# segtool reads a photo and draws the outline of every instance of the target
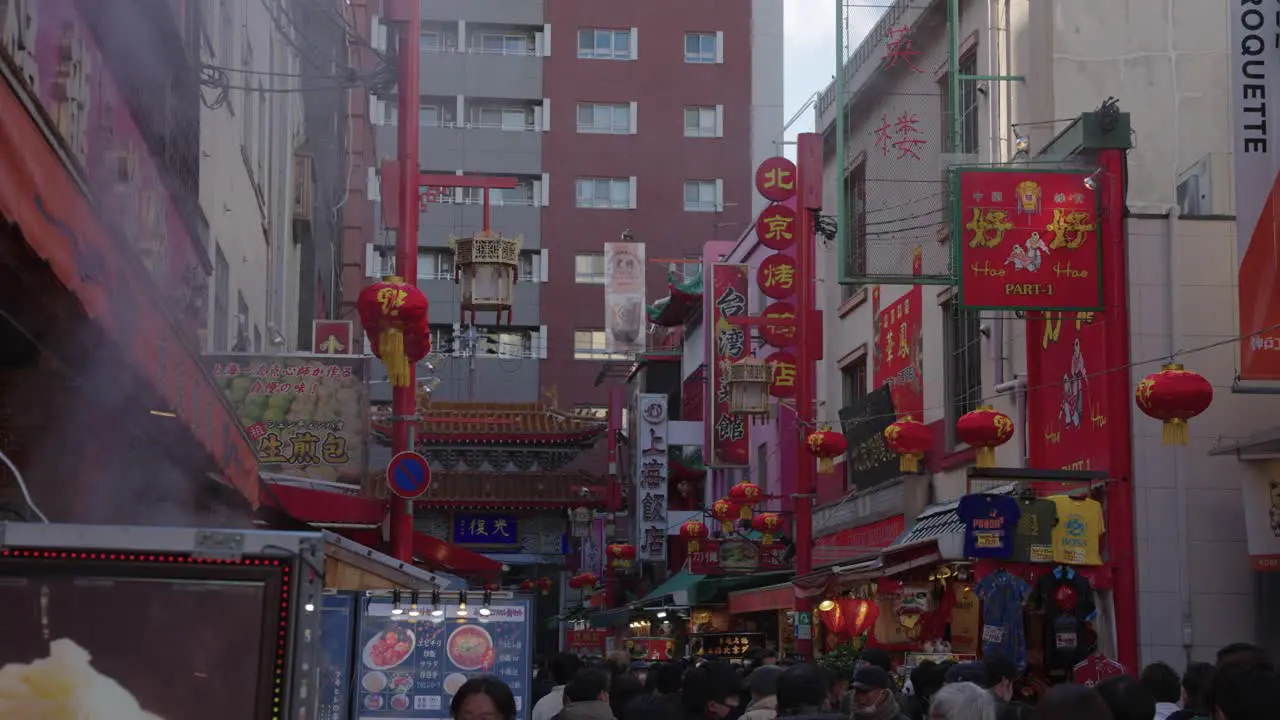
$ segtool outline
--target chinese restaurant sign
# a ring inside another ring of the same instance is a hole
[[[911,417],[922,422],[924,405],[922,378],[922,288],[915,286],[876,314],[873,384],[877,387],[889,384],[894,407],[901,418]]]
[[[711,418],[708,428],[711,467],[746,466],[749,456],[750,432],[746,417],[729,412],[730,393],[723,366],[750,355],[749,326],[730,323],[729,318],[744,317],[748,315],[749,267],[744,264],[729,264],[717,263],[712,265],[711,320],[710,326],[712,359],[710,387],[714,388]]]
[[[607,639],[612,636],[611,631],[603,629],[584,629],[582,630],[571,630],[567,632],[567,644],[569,652],[580,655],[592,655],[603,656],[606,651]]]
[[[894,405],[889,387],[882,385],[849,406],[840,409],[838,415],[847,444],[846,459],[851,468],[850,487],[862,490],[895,479],[901,475],[898,456],[887,448],[883,434],[885,429],[895,421]]]
[[[959,216],[953,222],[959,279],[959,304],[966,309],[1041,310],[1100,310],[1102,306],[1102,271],[1098,193],[1086,187],[1087,173],[1076,171],[1028,171],[1020,169],[960,169],[954,182]]]
[[[785,558],[786,545],[778,543],[766,545],[747,540],[707,540],[702,543],[703,550],[690,554],[690,573],[702,575],[754,573],[788,569],[790,565]]]
[[[669,462],[667,441],[668,425],[668,396],[664,394],[640,394],[638,398],[639,418],[639,437],[632,440],[637,466],[637,487],[635,497],[637,558],[643,561],[665,561],[667,554],[668,528],[668,486]]]
[[[518,530],[518,516],[514,514],[470,513],[455,513],[453,517],[452,542],[459,545],[479,545],[518,546],[521,542]]]
[[[259,464],[267,471],[320,480],[360,483],[367,469],[367,442],[369,434],[368,401],[365,382],[367,359],[359,356],[267,355],[224,354],[206,356],[216,378],[257,450]]]
[[[1106,353],[1105,314],[1089,312],[1050,312],[1037,314],[1027,319],[1028,449],[1031,468],[1055,470],[1107,471],[1113,428],[1109,427],[1107,402],[1108,383],[1127,380],[1127,370],[1122,374],[1104,372],[1111,366]]]

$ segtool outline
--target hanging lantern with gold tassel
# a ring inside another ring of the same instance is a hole
[[[361,323],[370,341],[373,353],[386,365],[389,381],[395,387],[409,387],[410,367],[430,351],[427,299],[415,284],[405,282],[399,276],[387,276],[382,281],[372,284],[361,292],[357,301],[357,308]]]
[[[995,448],[1007,443],[1013,434],[1013,422],[1008,416],[989,406],[983,406],[962,416],[956,423],[957,438],[977,449],[976,468],[987,468],[995,466]]]
[[[911,417],[908,416],[889,425],[884,432],[885,445],[900,456],[900,471],[904,473],[918,473],[920,469],[920,462],[932,444],[933,435],[927,426]]]
[[[774,543],[775,536],[782,525],[782,518],[776,513],[767,512],[756,515],[752,522],[753,529],[761,533],[762,537],[761,542],[764,545],[770,545]]]
[[[679,531],[681,537],[687,540],[687,549],[688,553],[695,553],[700,551],[702,541],[709,536],[709,530],[703,522],[697,519],[690,519],[682,524]]]
[[[1137,387],[1135,392],[1136,402],[1142,412],[1152,418],[1163,421],[1162,445],[1186,445],[1188,441],[1188,420],[1202,414],[1212,403],[1214,391],[1209,381],[1197,373],[1185,370],[1180,363],[1168,363],[1160,371],[1147,376]]]
[[[762,494],[760,486],[745,480],[736,484],[730,488],[729,499],[739,508],[739,518],[743,520],[751,520],[754,506],[759,502]]]
[[[818,472],[823,473],[831,473],[834,469],[834,459],[844,454],[847,449],[847,443],[843,434],[835,431],[824,425],[807,437],[807,446],[810,454],[818,458]]]
[[[724,534],[729,534],[733,532],[735,521],[737,517],[737,509],[734,504],[728,498],[721,498],[713,503],[711,507],[711,515],[721,523],[721,532]]]

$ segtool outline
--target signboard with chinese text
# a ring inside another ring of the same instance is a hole
[[[765,258],[757,268],[756,275],[757,286],[764,295],[770,298],[781,300],[791,297],[795,294],[795,263],[793,257],[780,253],[776,253]]]
[[[668,497],[669,451],[667,443],[668,433],[668,396],[664,394],[639,394],[638,399],[638,436],[630,440],[637,463],[636,473],[637,483],[635,498],[637,560],[665,562],[667,555],[668,529]]]
[[[452,524],[452,543],[460,545],[519,546],[521,541],[520,537],[518,516],[513,513],[464,513],[460,512],[453,515]]]
[[[206,356],[206,360],[257,451],[260,467],[271,472],[320,480],[359,483],[367,470],[367,445],[369,434],[367,375],[368,359],[359,356],[218,354]]]
[[[1108,384],[1115,381],[1126,382],[1126,376],[1106,372],[1112,365],[1107,356],[1105,314],[1090,312],[1037,312],[1027,318],[1027,423],[1029,463],[1032,468],[1055,470],[1108,471],[1113,428],[1108,427]]]
[[[443,605],[444,617],[393,615],[390,598],[365,598],[358,636],[354,704],[361,720],[389,719],[402,720],[444,720],[450,717],[449,707],[454,693],[471,677],[496,676],[509,686],[515,697],[515,720],[526,720],[530,715],[530,689],[533,619],[529,600],[494,600],[489,606],[491,614],[481,618],[473,607],[469,616],[458,616],[457,603]]]
[[[356,354],[353,343],[353,322],[348,320],[312,320],[312,334],[313,352],[317,354],[337,355]]]
[[[710,304],[710,386],[713,390],[711,419],[707,425],[708,437],[708,465],[712,467],[743,466],[748,465],[750,452],[750,427],[746,417],[729,412],[730,393],[723,366],[750,355],[750,336],[748,326],[729,323],[729,318],[748,316],[749,265],[717,263],[712,266],[711,292],[708,298]]]
[[[818,553],[817,548],[837,548],[860,552],[865,550],[867,554],[892,545],[905,529],[905,516],[900,514],[850,528],[846,528],[815,539],[815,558],[820,558],[823,553]],[[840,553],[841,559],[847,559],[853,556],[850,552]]]
[[[922,288],[916,286],[876,313],[873,383],[877,388],[888,383],[896,413],[903,418],[910,416],[919,421],[923,421],[924,399],[923,395],[922,360],[923,341],[922,332]]]
[[[321,607],[320,648],[317,720],[345,720],[351,716],[353,640],[356,624],[356,599],[353,593],[325,594]]]
[[[795,397],[795,378],[797,363],[797,359],[791,352],[780,350],[772,353],[766,359],[766,364],[770,377],[769,394],[774,397],[785,398]]]
[[[603,656],[606,651],[606,639],[612,636],[612,631],[605,629],[584,629],[582,630],[571,630],[567,632],[567,648],[569,652],[580,655],[593,656]]]
[[[965,309],[1098,311],[1102,308],[1102,247],[1099,238],[1099,193],[1086,187],[1088,172],[1070,170],[958,169],[954,174],[956,217],[953,224],[959,281],[958,302]]]
[[[785,558],[787,546],[779,543],[767,545],[748,540],[706,540],[701,543],[702,550],[689,554],[691,573],[702,575],[731,574],[744,574],[788,569],[791,565]]]
[[[850,466],[850,489],[867,489],[901,476],[898,455],[886,447],[883,434],[885,429],[895,421],[895,411],[889,387],[882,385],[851,405],[840,409],[838,414],[847,445],[846,461]]]
[[[610,353],[633,353],[643,351],[647,342],[645,304],[645,244],[636,242],[606,242],[604,247],[605,297],[605,350]]]
[[[776,156],[763,160],[757,169],[755,176],[755,187],[760,195],[771,202],[783,202],[793,197],[796,193],[797,169],[795,163],[784,157]]]

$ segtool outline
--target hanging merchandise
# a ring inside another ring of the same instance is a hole
[[[1006,415],[989,406],[983,406],[962,416],[956,423],[956,431],[959,439],[978,450],[975,465],[979,468],[995,467],[995,448],[1005,444],[1012,438],[1014,428],[1012,420]]]
[[[1136,403],[1142,412],[1152,418],[1163,421],[1162,445],[1188,445],[1188,420],[1200,415],[1211,405],[1214,392],[1211,383],[1205,378],[1197,373],[1185,370],[1180,363],[1168,363],[1160,371],[1147,376],[1137,387],[1135,393]]]
[[[1038,580],[1035,595],[1035,606],[1045,613],[1045,665],[1047,669],[1071,671],[1075,665],[1088,657],[1093,650],[1088,624],[1097,614],[1093,588],[1088,579],[1082,574],[1069,567],[1059,565]]]
[[[883,432],[885,445],[900,456],[899,470],[904,473],[919,473],[920,463],[933,442],[933,432],[924,424],[909,416],[889,425]]]
[[[1025,670],[1027,664],[1026,651],[1027,647],[1023,616],[1023,606],[1032,595],[1032,587],[1020,577],[1000,568],[979,582],[974,589],[982,601],[982,616],[981,643],[984,655],[999,654],[1016,663],[1020,671]]]
[[[1075,499],[1069,496],[1061,495],[1046,498],[1055,504],[1057,520],[1052,533],[1053,555],[1054,562],[1073,565],[1102,565],[1100,541],[1105,528],[1103,509],[1101,503],[1090,498]]]
[[[1053,562],[1053,533],[1057,520],[1057,509],[1053,502],[1036,498],[1033,494],[1021,497],[1017,500],[1019,512],[1011,559],[1020,562],[1043,563]]]
[[[966,495],[958,501],[957,514],[964,526],[964,554],[971,558],[1009,558],[1013,553],[1015,530],[1019,522],[1020,510],[1017,502],[1012,496],[981,493]]]

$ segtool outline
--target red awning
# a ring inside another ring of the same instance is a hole
[[[795,591],[792,584],[788,582],[783,584],[735,592],[731,592],[728,597],[729,614],[736,614],[783,610],[791,610],[794,606]]]
[[[502,563],[475,552],[460,547],[423,533],[414,533],[413,548],[415,556],[421,559],[431,567],[450,573],[471,577],[486,577],[497,576],[503,569]]]

